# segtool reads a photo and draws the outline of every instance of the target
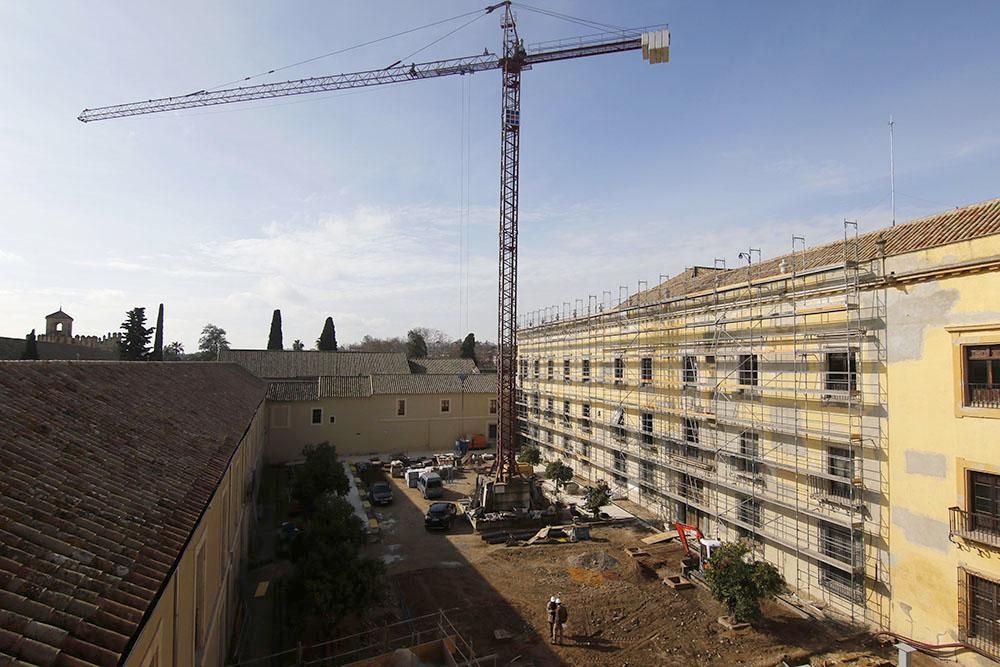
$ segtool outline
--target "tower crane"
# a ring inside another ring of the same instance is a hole
[[[650,64],[668,62],[670,34],[666,24],[633,30],[619,30],[552,42],[526,48],[518,33],[510,0],[506,0],[483,8],[486,15],[502,8],[503,51],[501,56],[488,52],[468,57],[409,64],[397,62],[386,68],[280,82],[201,91],[181,96],[160,98],[83,110],[77,119],[87,122],[272,98],[383,85],[493,70],[502,71],[500,193],[497,394],[498,418],[497,455],[492,472],[497,482],[505,482],[517,473],[516,349],[518,200],[521,73],[538,64],[620,52],[640,50]]]

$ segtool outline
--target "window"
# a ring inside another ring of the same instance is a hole
[[[554,398],[547,398],[545,415],[545,419],[549,421],[554,421]]]
[[[654,466],[652,462],[644,460],[640,461],[640,481],[646,483],[652,484],[654,480]]]
[[[965,379],[964,396],[964,405],[969,407],[988,408],[1000,408],[1000,345],[988,345],[984,346],[964,346]]]
[[[548,360],[547,365],[547,379],[552,380],[554,376],[554,363],[552,360]]]
[[[546,442],[551,444],[554,443],[554,435],[552,431],[546,431]]]
[[[581,427],[584,432],[591,432],[591,422],[590,418],[591,414],[591,408],[590,404],[582,404],[581,409]]]
[[[623,409],[617,409],[614,419],[613,432],[614,437],[619,440],[624,440],[626,436],[625,421],[625,414]]]
[[[861,565],[861,558],[863,542],[857,537],[852,536],[852,531],[848,528],[826,522],[821,522],[820,550],[825,555],[852,566]]]
[[[570,360],[566,359],[563,362],[563,378],[566,382],[570,380],[571,363]]]
[[[855,352],[851,351],[839,353],[827,353],[826,358],[826,389],[836,391],[856,391],[857,384]]]
[[[743,432],[740,435],[740,455],[736,460],[736,466],[738,470],[752,474],[758,473],[758,463],[756,460],[759,455],[759,433]]]
[[[1000,592],[1000,583],[981,577],[960,569],[960,596],[964,597],[964,604],[960,604],[959,617],[959,635],[961,640],[994,658],[1000,659]]]
[[[540,412],[540,399],[539,394],[536,393],[532,395],[532,409],[533,413],[537,416]]]
[[[864,593],[863,582],[861,578],[827,563],[820,562],[820,585],[839,596],[858,602],[864,602]]]
[[[406,416],[406,399],[398,399],[396,403],[396,416]]]
[[[758,359],[757,355],[739,355],[739,384],[754,386],[758,384]]]
[[[651,357],[642,357],[640,365],[641,374],[640,376],[641,382],[647,384],[652,382],[653,378],[653,361]]]
[[[653,445],[653,417],[652,413],[641,413],[641,427],[643,444],[649,445]]]
[[[616,357],[614,360],[614,380],[616,384],[622,382],[624,375],[624,359],[620,357]]]
[[[626,472],[627,468],[627,457],[625,453],[617,450],[613,452],[614,458],[614,470],[622,472]]]
[[[586,442],[580,442],[580,454],[585,457],[590,457],[590,444]]]
[[[282,406],[278,405],[271,408],[271,428],[288,428],[290,425],[290,406],[286,405]]]
[[[329,423],[331,424],[335,423],[336,419],[337,418],[333,415],[330,415],[329,418]]]
[[[969,475],[969,496],[971,501],[969,505],[969,530],[980,532],[985,532],[1000,536],[1000,475],[992,475],[988,473],[971,471]],[[1000,543],[996,538],[994,542]]]
[[[685,383],[696,383],[698,378],[697,367],[697,362],[695,357],[691,356],[685,356],[683,359],[683,366],[682,381]]]
[[[847,499],[851,498],[852,487],[851,480],[853,476],[853,460],[852,451],[846,448],[828,447],[828,473],[849,480],[845,482],[829,480],[829,492],[831,496]]]
[[[488,439],[493,440],[497,438],[497,423],[490,423],[488,426]]]
[[[703,480],[683,473],[681,478],[680,489],[680,495],[686,499],[701,503],[703,490]]]
[[[569,401],[563,401],[563,412],[562,421],[565,426],[568,426],[570,422],[571,409],[571,405]]]
[[[323,422],[323,412],[322,408],[313,408],[311,411],[311,424],[316,425],[321,425]]]
[[[497,399],[490,399],[489,404],[489,414],[497,414]]]
[[[761,508],[759,502],[749,497],[743,497],[740,502],[738,513],[740,521],[758,528],[761,524]]]
[[[450,399],[440,399],[440,413],[450,413]]]
[[[582,362],[582,382],[590,382],[591,367],[591,363],[589,359],[584,359]]]
[[[539,378],[540,374],[540,362],[537,358],[534,362],[533,371],[533,375],[535,379]]]
[[[694,418],[684,418],[684,435],[685,441],[697,444],[699,441],[699,424]]]

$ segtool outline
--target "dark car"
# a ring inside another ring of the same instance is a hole
[[[386,482],[376,482],[371,487],[369,491],[369,497],[371,502],[375,505],[390,504],[394,498],[390,484]]]
[[[457,514],[457,507],[454,503],[446,502],[437,502],[431,504],[425,516],[425,528],[429,529],[436,528],[449,530]]]

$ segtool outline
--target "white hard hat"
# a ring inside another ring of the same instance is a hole
[[[556,599],[554,601],[558,604],[562,603],[560,602],[562,601],[558,598],[554,598]]]
[[[553,597],[550,597],[550,602],[557,602],[557,598],[555,596],[551,596]]]

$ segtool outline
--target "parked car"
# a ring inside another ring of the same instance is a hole
[[[373,505],[386,505],[391,503],[393,499],[393,495],[391,485],[386,482],[376,482],[371,487],[369,491],[369,499]]]
[[[447,502],[437,502],[431,504],[425,516],[425,529],[432,529],[438,528],[447,530],[450,529],[457,514],[457,507],[455,503]]]
[[[424,472],[419,475],[417,482],[417,488],[421,493],[423,497],[429,499],[442,497],[443,493],[443,483],[440,476],[434,472]]]

